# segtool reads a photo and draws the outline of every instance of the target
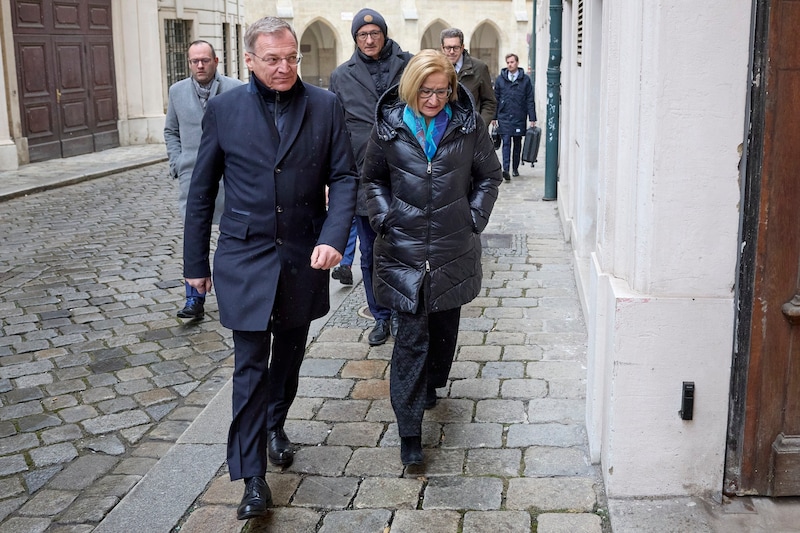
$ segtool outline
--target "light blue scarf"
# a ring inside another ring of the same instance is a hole
[[[431,161],[442,138],[446,129],[447,125],[452,117],[452,111],[449,102],[444,107],[430,123],[426,126],[424,117],[420,114],[416,114],[408,105],[405,106],[403,116],[404,123],[415,136],[426,154],[428,161]]]

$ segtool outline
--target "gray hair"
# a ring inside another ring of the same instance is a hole
[[[245,51],[249,53],[254,53],[256,41],[260,35],[268,35],[280,33],[284,31],[289,31],[292,35],[296,43],[299,43],[295,31],[289,23],[279,18],[266,16],[260,19],[250,25],[246,31],[244,38]]]
[[[442,30],[440,40],[441,38],[441,44],[443,45],[444,40],[448,38],[459,38],[462,47],[464,43],[464,36],[463,32],[459,29],[455,28],[450,28]]]

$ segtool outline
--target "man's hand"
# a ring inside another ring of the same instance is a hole
[[[311,256],[311,267],[315,269],[330,269],[338,264],[343,256],[336,249],[328,245],[322,244],[315,247]]]
[[[198,290],[201,294],[206,294],[210,292],[212,287],[212,281],[210,277],[204,278],[186,278],[186,282],[191,286]]]

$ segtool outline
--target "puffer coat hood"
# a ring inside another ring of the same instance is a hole
[[[417,312],[421,291],[425,291],[425,301],[429,312],[445,311],[466,304],[478,295],[482,282],[480,233],[486,226],[502,180],[501,168],[485,124],[474,110],[471,94],[459,83],[456,101],[451,102],[452,117],[430,163],[418,141],[403,122],[404,103],[399,99],[397,85],[387,91],[377,103],[375,124],[368,143],[361,178],[366,194],[370,223],[377,234],[373,251],[374,263],[373,286],[378,304],[407,313]]]

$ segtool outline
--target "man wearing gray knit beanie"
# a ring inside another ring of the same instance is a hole
[[[387,25],[383,16],[375,10],[364,8],[353,17],[351,31],[356,47],[352,57],[334,70],[330,78],[329,90],[336,94],[344,109],[346,122],[359,172],[362,168],[367,141],[374,124],[375,108],[379,97],[387,90],[397,84],[406,65],[412,56],[387,36]],[[390,334],[396,335],[397,320],[390,310],[380,306],[375,301],[372,286],[373,245],[376,235],[369,222],[364,192],[359,188],[354,223],[360,245],[362,279],[369,309],[376,322],[367,339],[370,345],[385,344]],[[344,284],[352,284],[351,266],[353,254],[346,250],[341,263],[332,272],[332,277]],[[355,240],[351,238],[354,252]],[[347,257],[351,263],[344,262]]]

